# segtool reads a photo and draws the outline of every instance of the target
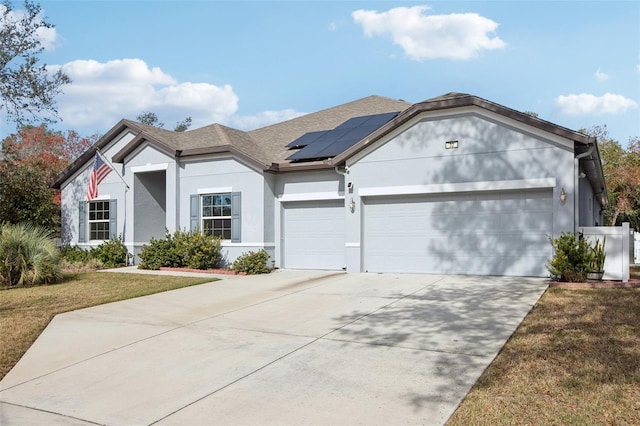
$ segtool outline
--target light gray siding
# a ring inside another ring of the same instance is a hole
[[[80,202],[85,200],[90,176],[93,165],[93,158],[61,185],[61,203],[62,207],[61,218],[62,244],[76,245],[87,247],[98,245],[100,241],[88,242],[88,236],[85,242],[79,242],[80,215],[79,208]],[[99,186],[99,198],[123,200],[126,192],[125,186],[121,179],[112,171]],[[105,158],[109,159],[133,139],[134,135],[126,131],[114,138],[112,142],[102,149]],[[119,236],[125,233],[125,202],[118,202],[117,207],[115,235]],[[123,171],[121,164],[114,164],[115,170],[122,175]]]
[[[448,200],[438,208],[443,207],[449,202],[460,203],[461,212],[466,209],[463,200],[481,198],[477,201],[484,205],[481,194],[499,191],[508,191],[512,194],[529,191],[540,191],[546,195],[543,203],[548,212],[539,217],[522,212],[523,219],[517,223],[526,239],[528,229],[555,235],[573,229],[573,199],[574,195],[573,142],[532,130],[491,114],[471,112],[450,117],[418,117],[349,161],[346,182],[352,182],[354,193],[347,196],[355,200],[356,212],[346,212],[346,225],[347,265],[349,271],[377,270],[362,238],[369,230],[364,220],[373,207],[366,204],[382,196],[380,205],[392,204],[395,196],[401,210],[406,197],[424,197],[441,196]],[[468,222],[456,227],[445,214],[441,219],[446,220],[447,228],[453,233],[457,229],[469,234],[465,242],[456,237],[457,244],[443,244],[441,257],[455,259],[458,255],[455,248],[459,245],[469,252],[474,251]],[[434,232],[445,223],[429,220],[416,229],[416,234]],[[536,265],[526,271],[528,275],[546,275],[543,258],[539,258]],[[517,248],[506,238],[495,250],[501,254]],[[535,238],[534,251],[546,244],[539,232]],[[477,273],[498,273],[501,266],[482,271],[479,267]],[[447,141],[458,141],[458,148],[446,149]],[[567,196],[566,202],[560,203],[559,196],[563,188]],[[411,269],[407,266],[397,268],[396,272]],[[478,223],[478,231],[481,236],[483,223]],[[462,219],[459,211],[451,217]],[[406,244],[410,245],[411,238],[406,234]],[[364,263],[364,256],[368,256],[369,266]],[[458,273],[467,273],[464,268],[459,268]],[[435,273],[437,264],[429,266]],[[516,266],[515,270],[528,269]],[[457,272],[449,268],[448,273]]]
[[[191,225],[190,213],[191,196],[222,192],[239,193],[241,209],[239,216],[241,223],[241,234],[240,241],[223,241],[223,254],[229,264],[243,253],[250,251],[257,251],[265,247],[272,253],[271,241],[265,241],[265,229],[273,225],[265,225],[265,219],[270,217],[264,214],[265,210],[265,180],[263,172],[235,158],[226,156],[209,156],[183,160],[180,165],[179,188],[179,195],[176,208],[179,219],[178,223],[180,228],[189,229]]]

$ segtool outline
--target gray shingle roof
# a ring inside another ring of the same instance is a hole
[[[468,106],[476,106],[585,144],[593,143],[589,137],[469,94],[451,92],[416,104],[378,96],[371,96],[250,131],[244,131],[217,124],[183,132],[175,132],[126,120],[122,120],[86,152],[56,178],[51,187],[57,188],[92,158],[96,150],[105,146],[126,128],[138,135],[112,158],[114,162],[121,162],[141,143],[146,140],[174,156],[181,157],[213,153],[231,153],[265,170],[282,171],[335,166],[377,140],[402,123],[423,112]],[[399,111],[400,114],[361,141],[329,160],[293,164],[285,159],[295,152],[285,146],[307,132],[333,129],[349,119],[355,117],[386,113]]]
[[[378,96],[370,96],[358,100],[309,114],[248,132],[254,141],[262,148],[273,163],[284,163],[286,158],[293,153],[285,146],[307,132],[333,129],[350,118],[389,112],[400,112],[413,105],[407,102]]]

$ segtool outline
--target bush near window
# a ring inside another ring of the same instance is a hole
[[[124,244],[121,237],[111,239],[102,243],[98,246],[87,250],[76,245],[63,247],[61,251],[62,257],[68,266],[75,268],[79,268],[84,266],[90,269],[109,268],[125,266],[127,265],[128,250]]]
[[[121,237],[117,238],[113,238],[100,244],[99,246],[95,247],[90,250],[90,256],[95,259],[101,261],[104,267],[109,268],[119,267],[127,265],[127,256],[128,252],[126,247],[123,242]]]
[[[83,249],[76,245],[72,246],[70,245],[66,245],[61,248],[61,254],[63,259],[69,263],[77,264],[89,262],[92,258],[90,250]]]
[[[586,274],[590,271],[593,258],[593,249],[587,240],[582,237],[582,235],[577,236],[572,233],[562,233],[558,238],[550,239],[554,252],[554,256],[548,263],[547,268],[553,277],[559,281],[570,282],[584,282],[586,279]]]
[[[216,267],[222,258],[221,251],[221,238],[203,234],[196,230],[187,232],[179,230],[172,235],[167,232],[164,239],[158,239],[152,238],[149,245],[144,245],[139,256],[140,260],[139,269],[158,269],[161,267],[186,267],[196,269],[212,269]]]
[[[52,283],[61,280],[60,263],[60,250],[55,244],[53,232],[43,227],[26,224],[11,224],[5,223],[0,225],[0,282],[6,285],[13,286],[21,285],[25,286],[43,283]]]
[[[251,252],[244,253],[235,260],[232,265],[232,269],[239,272],[244,272],[251,275],[258,274],[270,273],[271,269],[266,265],[270,255],[263,249],[257,252],[249,251]]]

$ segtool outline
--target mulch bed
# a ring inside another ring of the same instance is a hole
[[[628,282],[614,281],[581,282],[580,283],[570,282],[564,282],[552,281],[549,283],[549,287],[566,288],[575,288],[579,289],[588,288],[607,289],[612,288],[640,288],[640,279],[630,279]]]

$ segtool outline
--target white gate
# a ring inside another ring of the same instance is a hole
[[[630,253],[631,239],[629,223],[625,222],[620,226],[614,227],[610,226],[592,227],[582,227],[578,229],[587,239],[593,243],[596,239],[601,240],[606,236],[606,242],[605,247],[606,257],[603,280],[617,280],[627,282],[630,277],[630,264],[631,258]]]

